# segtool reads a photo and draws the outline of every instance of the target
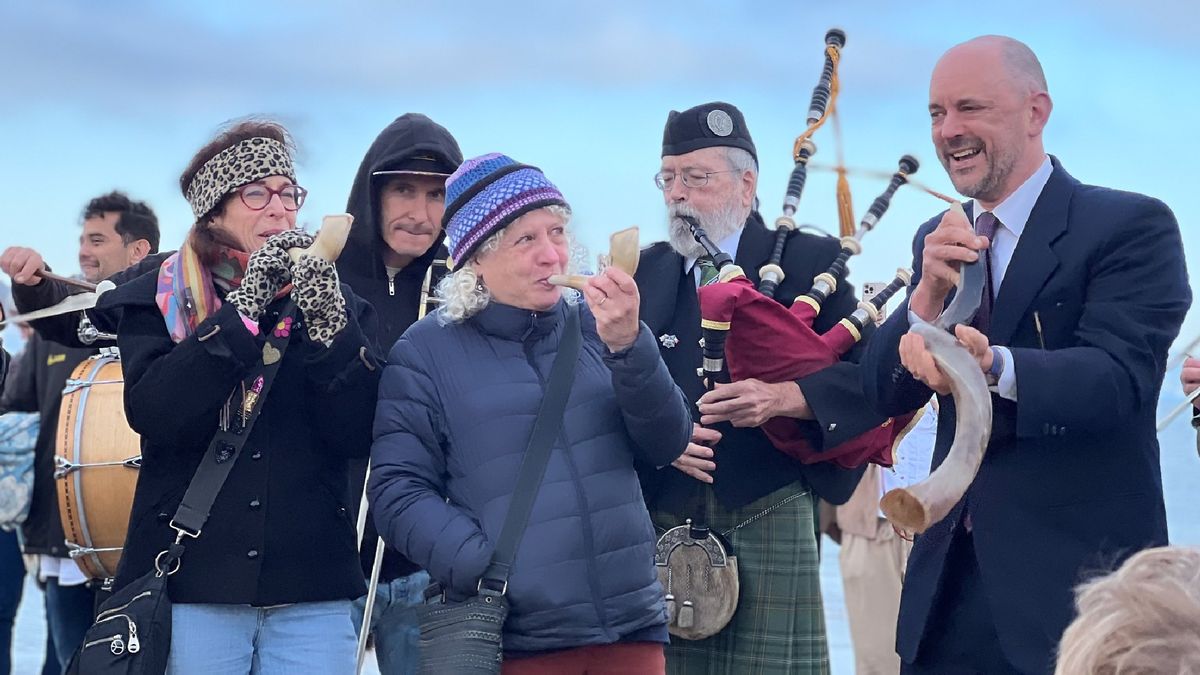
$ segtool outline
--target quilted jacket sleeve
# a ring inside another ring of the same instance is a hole
[[[424,369],[430,358],[407,333],[394,345],[380,382],[371,453],[372,466],[368,480],[368,496],[378,530],[388,543],[424,569],[435,579],[459,594],[472,594],[490,559],[493,547],[474,518],[445,499],[445,482],[447,441],[440,412],[441,404],[436,386]]]
[[[660,355],[656,341],[645,323],[641,323],[637,338],[630,348],[615,354],[605,352],[605,361],[612,373],[612,383],[627,432],[634,442],[638,458],[657,466],[667,465],[684,452],[691,435],[692,423],[686,398],[674,381]]]

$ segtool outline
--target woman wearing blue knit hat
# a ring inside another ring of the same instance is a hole
[[[503,673],[585,673],[601,664],[614,672],[663,673],[663,646],[668,640],[666,611],[653,564],[655,540],[634,467],[635,459],[660,467],[673,461],[687,445],[692,426],[686,402],[661,360],[654,337],[638,319],[639,294],[632,277],[611,266],[588,281],[580,305],[569,301],[549,277],[567,272],[569,208],[561,193],[539,170],[497,153],[468,160],[448,179],[444,224],[455,269],[440,285],[441,309],[414,325],[395,344],[381,382],[368,491],[382,536],[427,571],[452,601],[481,597],[509,609],[502,623]],[[423,621],[422,666],[463,673],[465,643],[441,651],[429,621]]]

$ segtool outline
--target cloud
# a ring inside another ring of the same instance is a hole
[[[6,8],[0,35],[0,61],[18,66],[0,73],[2,89],[20,94],[25,105],[61,104],[109,106],[130,113],[150,104],[169,110],[254,104],[255,109],[287,106],[321,97],[362,100],[390,92],[427,96],[471,90],[518,86],[587,87],[597,91],[728,84],[810,91],[819,70],[822,34],[838,17],[801,13],[792,3],[753,3],[753,10],[737,3],[698,2],[685,13],[672,6],[622,2],[580,6],[558,2],[506,3],[467,2],[453,13],[440,3],[351,2],[334,4],[263,2],[252,6],[213,3],[176,5],[142,1],[99,6],[77,0]],[[862,87],[893,89],[906,83],[895,75],[897,61],[929,59],[928,50],[897,34],[865,28],[852,36],[847,72],[856,74]]]

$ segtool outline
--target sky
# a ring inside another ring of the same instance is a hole
[[[841,61],[840,124],[845,165],[890,173],[905,152],[923,161],[916,178],[945,193],[954,191],[931,150],[927,101],[929,75],[939,54],[960,41],[985,33],[1007,34],[1027,42],[1042,59],[1055,107],[1045,134],[1046,146],[1078,180],[1150,194],[1172,206],[1179,217],[1191,269],[1200,269],[1200,243],[1189,203],[1200,174],[1190,162],[1200,154],[1192,123],[1200,106],[1200,42],[1194,39],[1200,3],[1150,0],[1136,4],[1111,0],[1000,3],[747,1],[635,2],[455,2],[263,0],[257,3],[50,0],[0,3],[0,206],[0,246],[21,245],[38,248],[56,270],[74,271],[81,209],[90,198],[116,187],[150,203],[161,219],[164,248],[176,248],[192,221],[177,179],[191,155],[230,120],[254,114],[280,119],[297,138],[299,182],[311,191],[299,220],[315,230],[323,214],[342,212],[357,164],[379,130],[404,111],[424,112],[455,133],[467,157],[499,150],[543,169],[573,204],[575,235],[596,254],[611,232],[638,224],[644,243],[665,237],[662,196],[653,185],[666,113],[716,99],[733,102],[744,112],[761,160],[759,195],[768,224],[779,214],[795,136],[802,131],[809,99],[823,62],[823,35],[832,26],[848,34]],[[903,188],[851,267],[851,281],[889,281],[897,267],[911,265],[911,238],[917,226],[942,208],[940,202],[911,188]],[[812,171],[797,220],[835,231],[834,176]],[[885,178],[852,176],[856,218],[885,186]],[[833,164],[839,153],[829,127],[817,133],[817,163]],[[1200,334],[1200,314],[1192,312],[1181,334],[1185,340]]]

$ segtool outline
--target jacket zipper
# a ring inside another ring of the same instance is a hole
[[[394,276],[388,276],[388,288],[389,296],[395,296],[395,285]]]

